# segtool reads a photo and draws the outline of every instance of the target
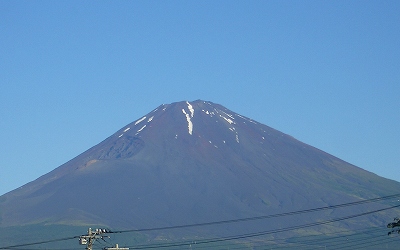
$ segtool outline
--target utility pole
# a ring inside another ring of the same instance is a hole
[[[92,250],[93,244],[96,239],[102,239],[105,237],[109,237],[107,236],[103,236],[103,234],[108,233],[109,233],[109,231],[105,229],[97,229],[93,231],[92,230],[91,228],[88,229],[88,233],[89,234],[80,236],[80,237],[79,241],[80,245],[86,245],[86,250]]]
[[[129,248],[119,248],[118,244],[116,244],[115,247],[107,248],[104,249],[108,250],[129,250]]]

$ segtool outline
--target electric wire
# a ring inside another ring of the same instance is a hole
[[[293,248],[297,247],[298,245],[307,246],[314,246],[319,245],[324,246],[330,249],[353,249],[360,246],[370,246],[378,241],[384,243],[392,241],[392,240],[388,238],[386,233],[382,233],[382,227],[372,227],[368,228],[365,228],[358,230],[359,232],[331,237],[325,238],[319,238],[300,240],[303,238],[308,238],[311,236],[303,236],[291,238],[286,240],[284,239],[274,239],[273,244],[268,245],[274,247],[274,249],[288,249],[292,248],[292,247],[288,245],[294,245]],[[352,232],[349,230],[345,230],[347,231],[343,231],[332,233],[333,234],[348,232]],[[321,234],[312,236],[316,236],[323,237],[330,234]]]
[[[310,245],[319,245],[324,246],[335,249],[342,249],[342,250],[347,248],[354,249],[351,247],[358,246],[361,244],[369,244],[366,242],[372,242],[376,241],[376,240],[384,237],[386,235],[380,234],[382,235],[369,236],[371,235],[361,237],[353,238],[350,236],[344,239],[340,239],[340,238],[336,239],[334,242],[326,241],[320,241],[318,240],[306,242],[301,241],[297,242],[288,242],[288,244],[293,243],[293,244]],[[285,248],[287,247],[279,247],[275,249]]]
[[[390,237],[388,238],[386,238],[379,241],[375,241],[374,243],[369,242],[367,243],[361,244],[354,246],[349,246],[345,248],[343,248],[344,250],[349,249],[353,250],[360,249],[364,249],[367,247],[365,246],[372,247],[379,245],[382,246],[384,244],[392,243],[395,242],[395,239],[390,239]],[[381,250],[381,247],[380,248]]]
[[[81,237],[79,236],[71,236],[73,237],[68,237],[56,239],[49,240],[37,242],[29,243],[20,244],[11,246],[1,247],[0,248],[1,249],[13,249],[21,247],[36,245],[49,243],[56,242],[64,241],[69,240],[75,239]]]
[[[325,234],[313,235],[314,239],[306,239],[312,237],[310,236],[295,237],[290,239],[293,242],[299,242],[303,244],[309,244],[313,243],[317,241],[322,244],[329,244],[331,245],[336,243],[342,239],[346,239],[347,243],[351,238],[356,237],[358,237],[358,235],[363,235],[367,234],[370,235],[375,233],[376,232],[381,234],[383,228],[379,227],[374,227],[370,228],[358,230],[360,232],[353,232],[355,231],[353,230],[349,230],[337,232],[334,232],[335,236],[329,237],[327,237],[326,236],[331,234]],[[352,232],[354,233],[348,234],[342,234],[347,232]],[[326,237],[326,238],[320,239],[322,238],[315,238],[316,236],[320,237]],[[339,233],[342,235],[337,235]],[[331,242],[333,241],[334,243]]]
[[[279,229],[263,231],[259,232],[239,235],[224,237],[220,237],[209,239],[196,241],[196,244],[207,244],[211,243],[228,241],[233,240],[238,240],[242,239],[249,238],[271,234],[280,233],[300,229],[336,222],[354,218],[366,215],[383,211],[395,208],[400,207],[399,205],[389,207],[375,210],[354,215],[346,216],[338,218],[323,221],[288,227]],[[185,246],[189,245],[193,241],[185,242],[164,243],[154,244],[141,245],[135,246],[131,246],[128,248],[137,249],[146,249],[159,248],[172,247]]]
[[[301,214],[345,207],[380,201],[400,197],[400,193],[392,195],[380,197],[353,202],[310,209],[294,211],[276,214],[261,216],[238,219],[211,222],[192,224],[180,225],[165,227],[139,229],[135,229],[114,231],[110,231],[107,233],[117,233],[138,232],[142,232],[160,230],[165,230],[195,227],[213,225],[231,223],[265,219]],[[400,205],[390,207],[376,210],[356,215],[343,217],[341,218],[318,222],[287,228],[273,230],[250,234],[241,235],[223,238],[210,239],[208,243],[240,239],[275,233],[277,233],[309,227],[313,226],[320,225],[348,219],[382,211],[399,207]],[[75,239],[81,236],[73,236],[69,237],[49,240],[8,246],[0,247],[0,249],[17,249],[21,250],[20,247],[30,246]]]
[[[266,247],[262,249],[271,249],[268,247],[272,247],[275,249],[298,249],[298,246],[302,245],[302,249],[307,246],[323,246],[328,248],[326,249],[339,249],[343,250],[348,249],[356,249],[363,248],[360,246],[367,247],[378,245],[380,241],[382,244],[391,242],[394,240],[389,238],[384,230],[382,233],[382,227],[371,227],[355,230],[341,230],[337,232],[325,234],[325,233],[311,235],[305,236],[300,236],[287,239],[285,238],[274,238],[274,240],[270,240],[271,244],[264,242],[263,246]],[[335,235],[332,237],[325,237],[329,235]],[[347,234],[349,232],[353,232],[356,231],[355,233]],[[340,235],[337,236],[338,232]]]
[[[295,241],[302,240],[300,241],[305,243],[309,242],[312,242],[316,240],[315,238],[318,237],[327,237],[329,238],[322,239],[318,238],[319,241],[323,240],[324,241],[337,240],[335,239],[346,237],[353,236],[361,234],[366,234],[364,233],[369,232],[372,230],[382,231],[382,227],[369,227],[371,228],[366,228],[350,230],[350,229],[346,230],[342,230],[329,233],[323,233],[294,237],[290,238],[290,240]],[[275,237],[275,241],[279,240],[283,241],[288,239],[284,238],[280,238],[276,239]],[[329,235],[333,235],[332,237],[328,237]]]
[[[400,193],[392,195],[370,199],[363,200],[359,201],[340,204],[316,208],[288,212],[269,215],[253,217],[237,219],[226,220],[210,222],[201,223],[193,224],[179,225],[163,227],[152,228],[138,229],[130,229],[126,230],[110,231],[110,233],[118,233],[137,232],[141,232],[163,230],[176,229],[194,227],[214,225],[240,222],[265,219],[295,215],[313,212],[333,209],[357,205],[374,202],[400,197]]]
[[[317,244],[317,243],[326,247],[329,249],[339,249],[343,250],[350,249],[369,249],[373,246],[385,244],[394,242],[392,238],[388,237],[386,231],[382,227],[378,228],[374,227],[365,229],[361,232],[333,237],[326,239],[317,239],[308,241],[296,241],[296,243],[309,244]],[[287,249],[287,247],[275,247],[275,249],[283,249],[281,248]]]
[[[363,242],[359,243],[356,243],[361,241],[362,240],[358,239],[351,242],[349,240],[345,242],[342,242],[334,244],[327,244],[323,242],[318,241],[318,240],[311,242],[305,243],[307,242],[277,242],[270,244],[264,244],[259,248],[262,249],[272,249],[270,248],[277,249],[318,249],[322,248],[331,249],[339,249],[343,250],[348,249],[356,249],[353,247],[357,247],[363,245],[365,250],[365,246],[370,246],[371,244]],[[371,241],[375,241],[376,242],[379,237],[381,237],[381,236],[378,237],[374,237]],[[382,243],[384,243],[387,241],[384,238],[385,242]]]
[[[350,240],[347,242],[348,243],[343,245],[343,249],[348,249],[346,248],[352,249],[363,246],[370,245],[373,243],[377,243],[378,242],[383,243],[393,241],[393,238],[388,236],[386,232],[384,231],[378,234],[372,235],[365,235],[364,239],[361,243],[360,241],[359,243],[353,240]]]

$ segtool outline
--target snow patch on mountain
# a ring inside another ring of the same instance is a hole
[[[146,124],[140,128],[135,135],[139,134],[147,125]]]
[[[211,117],[213,117],[215,115],[214,111],[211,112],[207,110],[202,109],[202,113],[203,112]]]
[[[191,114],[191,118],[192,117],[194,116],[194,110],[192,105],[188,102],[186,102],[188,106],[188,108]]]
[[[188,131],[190,135],[192,135],[193,129],[193,124],[191,120],[190,116],[183,108],[182,111],[183,113],[186,117],[186,119],[188,123]]]
[[[146,119],[146,116],[144,116],[144,117],[135,122],[134,126],[135,125],[136,125]]]
[[[235,115],[237,116],[254,124],[259,124],[253,120],[242,116],[238,114]]]
[[[128,127],[124,129],[122,133],[117,137],[120,138],[125,134],[123,133],[125,133],[130,130],[130,127]]]
[[[234,124],[234,121],[221,115],[219,116],[224,119],[230,124]]]

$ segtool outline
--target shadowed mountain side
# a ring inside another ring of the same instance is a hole
[[[100,224],[115,228],[148,228],[234,219],[326,206],[399,193],[400,183],[383,178],[352,165],[260,123],[235,113],[217,104],[201,101],[162,105],[143,117],[121,129],[102,142],[44,176],[0,197],[1,226],[7,226],[38,223],[79,225],[84,224]],[[254,223],[247,228],[265,230],[265,222]],[[370,221],[375,224],[385,223],[385,216],[375,216]],[[300,223],[313,220],[312,215],[295,218]],[[357,222],[348,222],[347,227],[355,227]],[[338,216],[349,212],[336,211]],[[371,209],[380,206],[371,204]],[[239,229],[224,228],[226,231]],[[357,207],[351,212],[358,212]],[[281,219],[278,223],[285,224]]]

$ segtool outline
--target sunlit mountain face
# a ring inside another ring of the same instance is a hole
[[[19,188],[0,197],[0,227],[34,224],[98,225],[122,229],[167,227],[256,217],[359,201],[400,193],[400,183],[383,178],[350,164],[283,133],[212,102],[197,100],[192,102],[185,101],[162,105],[127,125],[103,141],[47,174]],[[252,232],[299,225],[357,214],[388,206],[384,203],[370,203],[365,207],[349,206],[344,209],[324,210],[317,213],[306,213],[295,216],[284,216],[267,220],[250,220],[244,223],[216,225],[190,229],[197,234],[230,234]],[[354,229],[366,224],[373,226],[385,225],[388,215],[386,210],[379,213],[354,218],[331,225],[321,225],[306,230],[322,230],[340,227]]]

